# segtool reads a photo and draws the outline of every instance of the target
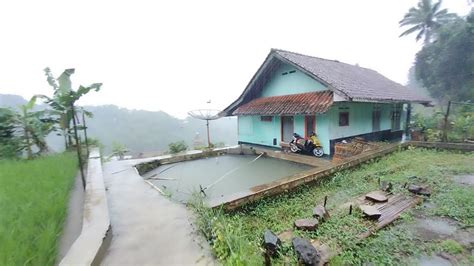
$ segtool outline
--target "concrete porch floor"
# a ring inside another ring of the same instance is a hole
[[[101,264],[108,265],[215,265],[207,243],[194,230],[191,224],[191,214],[184,205],[173,202],[159,193],[143,181],[142,177],[138,175],[133,165],[158,158],[147,158],[149,159],[117,161],[104,164],[104,179],[107,191],[112,231],[112,238],[110,244],[103,257]]]

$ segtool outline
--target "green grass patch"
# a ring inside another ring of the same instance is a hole
[[[77,171],[77,162],[73,153],[64,153],[39,158],[32,160],[0,160],[0,265],[53,265],[56,258],[58,240],[62,230],[65,217],[69,193]]]
[[[428,184],[433,191],[430,201],[434,204],[434,208],[426,211],[420,207],[418,211],[426,215],[436,215],[447,216],[465,225],[472,225],[474,221],[473,215],[474,197],[472,188],[465,188],[451,181],[451,176],[455,174],[474,173],[474,153],[461,153],[421,149],[408,149],[368,162],[353,169],[342,171],[328,178],[317,186],[303,186],[292,192],[261,200],[234,212],[226,213],[201,207],[196,209],[198,216],[198,226],[209,240],[212,248],[222,263],[232,265],[240,265],[235,261],[254,262],[264,263],[260,248],[263,229],[268,228],[277,234],[292,227],[295,219],[311,217],[312,208],[317,204],[322,204],[325,195],[329,196],[327,206],[331,214],[329,221],[322,223],[315,232],[294,231],[295,235],[318,240],[342,252],[331,261],[333,265],[371,263],[375,265],[388,264],[408,264],[407,258],[429,250],[429,244],[416,239],[405,225],[414,221],[408,212],[392,226],[380,231],[375,235],[363,241],[358,240],[357,236],[366,231],[370,223],[361,217],[360,213],[356,212],[352,215],[348,215],[348,209],[339,206],[355,197],[378,188],[378,180],[386,180],[394,183],[394,192],[409,193],[402,187],[406,183],[416,182]],[[280,257],[272,261],[276,264],[295,263],[291,244],[284,244]],[[408,178],[414,175],[418,178]]]
[[[441,249],[446,252],[454,255],[462,253],[464,249],[463,248],[458,242],[454,240],[448,239],[449,240],[444,240],[444,241],[440,243]]]

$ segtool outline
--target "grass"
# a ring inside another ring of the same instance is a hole
[[[408,193],[402,186],[408,182],[420,182],[428,184],[432,188],[433,193],[430,200],[435,207],[429,211],[421,208],[417,210],[425,215],[434,215],[450,217],[465,226],[474,226],[474,190],[452,182],[449,177],[455,174],[474,173],[474,153],[461,153],[420,149],[408,149],[362,165],[356,168],[336,173],[318,186],[303,187],[292,192],[261,200],[238,211],[230,213],[202,208],[196,208],[199,218],[197,224],[210,241],[213,250],[221,262],[230,265],[250,264],[257,261],[262,265],[263,259],[260,249],[262,233],[266,227],[276,233],[291,229],[295,219],[310,217],[314,204],[323,202],[324,196],[328,196],[328,208],[331,215],[329,221],[322,223],[315,232],[294,231],[295,235],[318,240],[341,252],[330,261],[334,265],[371,263],[375,265],[386,264],[409,264],[408,258],[429,250],[430,244],[418,241],[406,227],[414,219],[410,213],[405,214],[392,226],[363,241],[357,240],[357,235],[365,231],[369,223],[357,212],[353,215],[348,215],[348,210],[339,206],[357,196],[378,188],[378,179],[393,182],[395,192]],[[280,256],[272,261],[275,264],[295,263],[291,244],[284,244]],[[410,176],[418,176],[414,179],[409,179]],[[247,253],[239,253],[243,249]]]
[[[65,153],[29,160],[21,160],[17,161],[7,160],[0,161],[0,265],[53,265],[55,262],[59,237],[61,233],[66,212],[69,192],[72,186],[77,170],[77,162],[73,153]]]

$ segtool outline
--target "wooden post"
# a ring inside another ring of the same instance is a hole
[[[444,118],[444,122],[443,135],[442,140],[443,142],[447,142],[448,139],[447,138],[448,121],[448,119],[450,110],[451,102],[452,101],[448,101],[448,104],[446,113]]]
[[[84,175],[82,159],[81,154],[81,148],[79,140],[77,131],[77,127],[74,104],[71,104],[72,116],[74,132],[74,134],[76,142],[76,148],[78,159],[80,170],[82,182],[84,190],[85,190],[86,186],[85,176]]]
[[[324,199],[324,206],[323,204],[324,208],[326,208],[327,199],[327,197],[328,199],[327,194]]]
[[[89,156],[89,149],[87,133],[87,129],[85,117],[84,110],[82,112],[82,119],[84,130],[85,144],[86,146],[87,156]]]
[[[349,214],[350,216],[352,214],[352,210],[353,208],[351,203],[349,210]]]

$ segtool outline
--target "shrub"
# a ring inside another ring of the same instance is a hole
[[[174,154],[177,153],[184,151],[186,151],[188,147],[186,143],[183,141],[177,141],[179,142],[175,142],[168,144],[170,153]]]

